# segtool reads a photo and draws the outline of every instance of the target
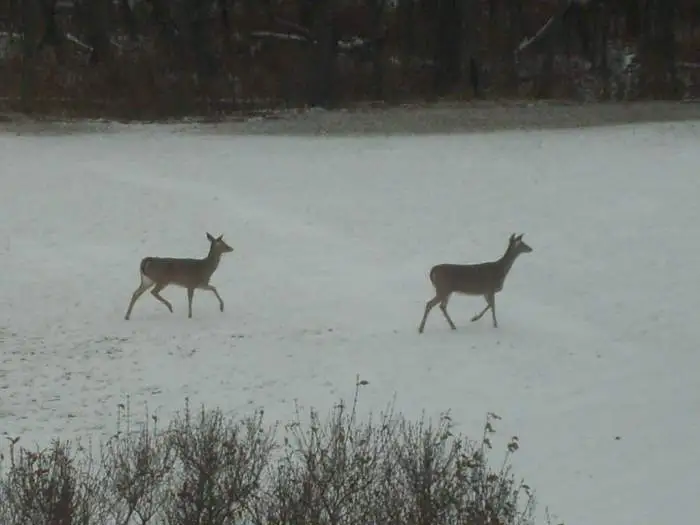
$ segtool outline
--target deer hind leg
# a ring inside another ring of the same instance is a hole
[[[440,307],[448,323],[452,329],[457,329],[447,313],[446,308],[447,302],[450,296],[445,296],[440,294],[436,294],[436,296],[427,302],[425,308],[424,315],[421,321],[419,328],[419,333],[423,333],[423,332],[427,318],[430,312],[436,305],[440,304]]]
[[[172,314],[173,310],[171,303],[161,296],[160,293],[167,285],[158,284],[152,289],[151,293],[156,299],[167,307]]]
[[[139,286],[133,293],[126,312],[124,319],[129,320],[134,305],[141,295],[146,291],[153,285],[153,281],[142,275],[141,278],[141,282]]]
[[[188,308],[188,318],[192,318],[192,305],[194,292],[194,288],[187,288]]]
[[[208,284],[201,287],[201,289],[210,291],[214,293],[219,302],[220,310],[222,313],[224,310],[224,303],[216,288],[212,285]]]

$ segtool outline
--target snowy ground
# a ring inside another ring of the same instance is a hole
[[[569,525],[690,523],[700,514],[699,387],[698,267],[700,123],[638,125],[573,131],[341,138],[233,136],[183,132],[183,127],[139,126],[108,134],[24,136],[0,134],[3,164],[0,191],[0,433],[21,437],[23,445],[46,444],[51,437],[97,436],[115,431],[117,405],[128,395],[138,417],[146,403],[164,419],[190,401],[245,412],[262,405],[271,419],[289,420],[295,400],[324,409],[352,392],[356,373],[368,381],[360,402],[382,409],[396,392],[398,408],[409,416],[451,409],[461,429],[477,438],[487,410],[501,414],[500,435],[519,434],[522,447],[515,459],[518,470],[536,490],[539,499]],[[535,251],[518,259],[497,302],[500,327],[493,330],[488,314],[477,324],[467,320],[482,307],[482,299],[455,297],[449,306],[459,329],[452,333],[436,308],[423,335],[416,333],[425,302],[433,295],[426,271],[437,262],[475,262],[500,257],[510,232],[522,232]],[[212,294],[196,292],[193,320],[186,318],[186,294],[181,288],[163,292],[176,308],[173,315],[147,293],[136,305],[130,322],[122,320],[130,295],[138,283],[138,262],[144,255],[203,256],[208,246],[204,231],[223,235],[236,250],[226,255],[213,280],[227,304],[222,315]]]

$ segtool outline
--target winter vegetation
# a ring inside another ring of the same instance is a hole
[[[2,96],[6,107],[26,112],[128,118],[161,118],[191,115],[221,116],[236,111],[312,106],[335,107],[361,103],[390,104],[445,99],[468,100],[476,98],[548,98],[582,101],[697,98],[700,54],[700,9],[694,0],[530,0],[171,0],[6,0],[2,4]]]
[[[137,429],[132,428],[128,403],[120,408],[117,433],[97,448],[56,440],[46,449],[34,451],[12,445],[4,469],[0,463],[0,521],[7,525],[31,523],[96,525],[165,524],[180,525],[285,524],[472,524],[526,525],[534,522],[534,496],[531,488],[512,473],[510,457],[520,448],[515,435],[500,454],[492,454],[492,440],[499,415],[487,413],[481,438],[475,442],[456,432],[448,412],[431,422],[424,417],[413,422],[394,412],[392,404],[380,413],[364,417],[357,415],[359,388],[368,383],[358,378],[354,400],[349,405],[339,402],[326,417],[312,409],[307,415],[297,411],[296,418],[282,427],[267,424],[262,410],[238,419],[227,417],[221,410],[191,409],[186,402],[183,412],[162,429],[156,415]]]

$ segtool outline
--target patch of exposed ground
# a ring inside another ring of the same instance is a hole
[[[169,123],[175,130],[230,134],[299,135],[406,134],[475,132],[515,129],[546,129],[571,128],[649,122],[700,120],[700,102],[653,102],[611,103],[499,102],[446,103],[377,108],[367,107],[343,110],[297,110],[261,112],[255,115],[236,115],[214,122],[194,119]],[[66,134],[117,131],[124,125],[108,121],[90,120],[36,120],[20,115],[5,114],[0,117],[0,131],[22,134]]]

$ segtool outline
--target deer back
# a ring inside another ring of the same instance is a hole
[[[499,291],[502,287],[504,278],[502,266],[495,262],[488,262],[484,263],[464,265],[456,264],[442,264],[434,266],[430,273],[430,278],[437,291],[441,293],[449,293],[453,292],[471,295],[483,295]]]
[[[147,277],[153,281],[160,284],[173,284],[188,288],[194,288],[208,283],[211,276],[216,267],[207,259],[177,258],[151,257],[147,257],[142,260],[141,267],[141,272]]]

